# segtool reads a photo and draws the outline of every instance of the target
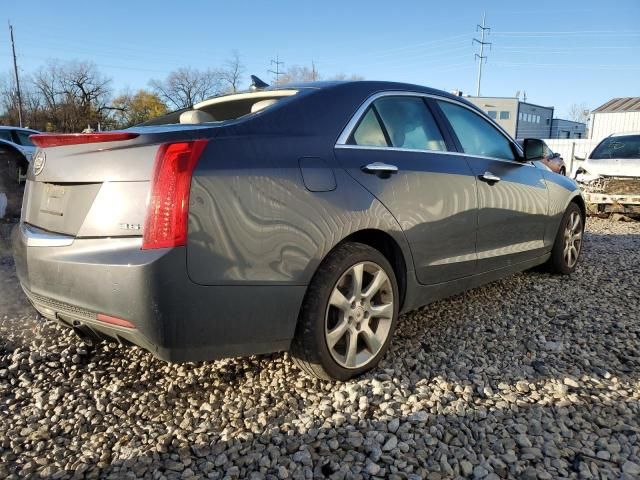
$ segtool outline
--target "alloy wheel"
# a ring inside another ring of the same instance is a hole
[[[342,275],[334,287],[329,299],[325,317],[325,338],[329,352],[334,360],[343,367],[353,369],[361,367],[371,361],[380,351],[386,342],[391,329],[394,312],[394,297],[391,282],[385,270],[374,262],[367,261],[355,264]]]
[[[563,257],[568,267],[573,268],[577,263],[582,243],[582,237],[583,233],[581,216],[578,212],[573,211],[570,216],[565,229],[564,238],[564,246]]]

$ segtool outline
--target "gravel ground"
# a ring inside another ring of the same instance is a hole
[[[11,258],[0,250],[0,477],[95,478],[372,478],[575,478],[640,478],[640,224],[590,219],[581,265],[572,277],[558,277],[535,271],[516,275],[403,316],[391,350],[379,369],[352,382],[331,384],[309,379],[294,368],[286,354],[185,365],[167,365],[138,349],[107,345],[90,349],[65,330],[36,316],[17,286]],[[0,225],[4,237],[9,226]]]

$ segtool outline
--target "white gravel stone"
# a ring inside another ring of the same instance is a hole
[[[172,479],[189,478],[238,479],[387,478],[391,479],[498,478],[544,479],[563,478],[640,478],[640,225],[589,218],[583,259],[574,274],[563,278],[535,270],[515,275],[402,316],[389,352],[378,369],[347,383],[325,383],[306,377],[282,354],[194,364],[166,364],[141,349],[102,344],[90,349],[68,331],[34,314],[16,280],[7,242],[9,225],[0,224],[0,478],[135,478]]]

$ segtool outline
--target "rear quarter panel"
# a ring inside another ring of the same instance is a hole
[[[413,265],[405,238],[398,224],[385,207],[335,163],[333,148],[335,138],[303,135],[250,135],[217,138],[210,143],[194,174],[191,191],[187,259],[189,276],[194,282],[205,285],[240,284],[307,285],[323,257],[339,242],[351,233],[368,228],[383,230],[392,236],[403,251],[406,265]],[[330,191],[312,192],[305,187],[299,164],[300,158],[312,156],[322,159],[335,176],[337,187]]]

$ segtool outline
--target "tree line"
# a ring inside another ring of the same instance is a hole
[[[185,67],[172,71],[164,79],[150,79],[148,88],[120,92],[116,95],[112,86],[112,79],[104,75],[94,63],[86,61],[65,61],[51,60],[33,73],[20,78],[23,126],[43,131],[80,132],[88,128],[105,130],[125,128],[178,109],[187,108],[211,96],[239,91],[245,82],[246,69],[236,51],[220,68],[200,69]],[[18,101],[13,74],[7,74],[0,78],[0,125],[19,125]],[[315,67],[293,65],[278,77],[277,84],[320,80],[322,78]],[[339,74],[325,79],[359,79],[362,77]]]

